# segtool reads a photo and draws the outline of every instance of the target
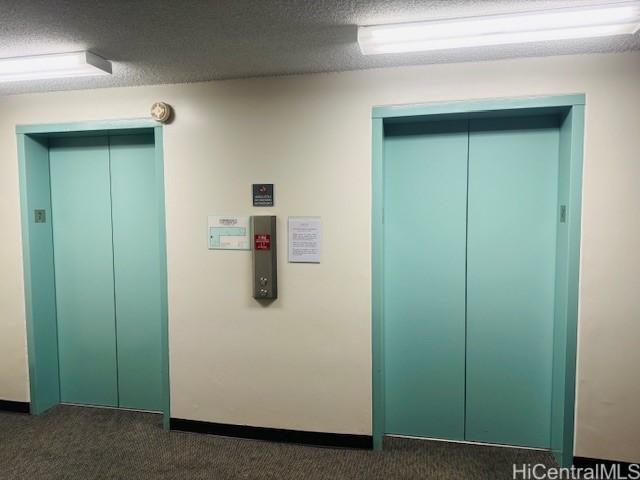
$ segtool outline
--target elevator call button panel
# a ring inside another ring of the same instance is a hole
[[[253,297],[257,299],[277,299],[277,259],[276,236],[276,216],[251,216],[253,240],[252,250],[253,256]]]

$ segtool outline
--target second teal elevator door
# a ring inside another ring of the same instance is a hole
[[[157,203],[154,143],[153,134],[55,138],[50,140],[52,219],[54,245],[61,402],[68,403],[110,406],[158,411],[162,408],[161,343],[160,217]]]
[[[116,314],[119,403],[120,407],[157,411],[161,410],[162,387],[161,370],[161,325],[160,222],[157,194],[154,139],[152,134],[144,135],[122,135],[110,137],[110,150]]]
[[[556,238],[558,190],[559,139],[558,121],[554,116],[476,120],[470,121],[469,166],[467,273],[466,440],[545,448],[549,448],[550,440]]]

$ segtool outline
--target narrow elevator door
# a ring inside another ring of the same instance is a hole
[[[464,436],[465,280],[466,206],[468,134],[466,121],[390,125],[386,128],[384,178],[384,284],[385,432],[391,434],[458,439]]]
[[[558,213],[559,126],[556,117],[541,116],[474,120],[470,122],[469,190],[467,291],[466,420],[466,440],[545,448],[550,446],[556,233]]]
[[[162,409],[161,347],[161,322],[160,227],[161,223],[157,195],[157,177],[155,167],[155,153],[153,135],[119,135],[110,137],[111,176],[116,316],[119,403],[121,407],[157,411]]]

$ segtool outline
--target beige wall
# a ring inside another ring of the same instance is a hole
[[[638,378],[640,327],[640,247],[640,53],[528,59],[193,84],[0,97],[0,399],[28,400],[28,387],[15,125],[146,116],[151,102],[162,99],[176,107],[176,121],[165,130],[172,417],[295,429],[369,434],[371,430],[370,277],[370,114],[372,105],[586,92],[587,96],[587,128],[585,165],[576,455],[640,461],[640,382]],[[281,247],[288,215],[320,215],[324,222],[323,262],[319,265],[288,264],[282,248],[279,263],[280,298],[266,309],[250,299],[250,253],[206,250],[206,216],[219,213],[265,213],[250,206],[251,182],[275,182],[277,206],[269,211],[279,216]]]

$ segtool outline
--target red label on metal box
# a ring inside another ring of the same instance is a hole
[[[271,242],[270,234],[255,234],[254,244],[255,246],[255,250],[270,250],[270,246]]]

